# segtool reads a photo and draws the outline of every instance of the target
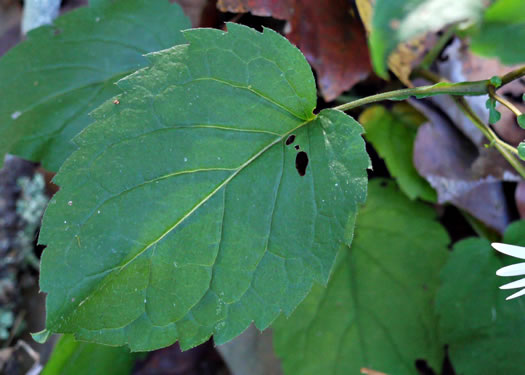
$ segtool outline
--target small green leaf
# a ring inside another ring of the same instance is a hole
[[[525,2],[522,0],[497,0],[485,13],[481,25],[471,31],[471,48],[473,52],[484,56],[497,57],[505,64],[510,65],[525,62],[525,50],[521,48],[522,42],[525,38]]]
[[[415,365],[416,359],[423,359],[436,370],[440,369],[444,356],[443,347],[437,340],[437,320],[433,310],[433,300],[438,284],[439,272],[448,255],[447,246],[449,241],[446,232],[435,219],[435,214],[432,208],[424,204],[409,200],[391,183],[378,179],[370,181],[368,201],[358,216],[353,244],[350,249],[342,247],[337,265],[330,281],[326,288],[317,285],[289,319],[280,318],[273,327],[275,350],[282,360],[286,375],[349,374],[359,374],[362,366],[390,374],[418,375]]]
[[[213,335],[216,343],[224,343],[242,332],[253,320],[259,329],[265,328],[283,311],[289,315],[306,295],[314,282],[327,283],[340,243],[351,241],[357,209],[366,196],[368,159],[358,122],[338,110],[325,110],[313,115],[317,98],[313,74],[303,55],[283,37],[267,28],[262,34],[240,25],[228,24],[228,33],[212,29],[196,29],[183,32],[188,44],[147,55],[152,65],[118,82],[123,91],[116,106],[111,99],[93,113],[96,121],[75,138],[80,147],[65,163],[55,181],[61,188],[50,203],[44,218],[40,241],[48,245],[42,256],[40,287],[48,294],[46,327],[53,332],[73,333],[82,340],[113,345],[129,345],[133,351],[157,349],[179,340],[183,349],[198,345]]]
[[[89,0],[89,6],[92,7],[104,5],[108,3],[113,0]]]
[[[46,343],[51,333],[49,330],[45,329],[44,330],[34,333],[31,334],[31,335],[33,339],[34,340],[39,343],[42,344]]]
[[[500,255],[492,249],[487,239],[471,238],[456,244],[441,275],[441,285],[437,295],[436,310],[439,315],[440,329],[440,337],[442,344],[448,346],[450,358],[456,373],[465,375],[496,374],[521,374],[525,365],[525,310],[522,299],[505,301],[508,292],[498,289],[506,281],[495,275],[497,270],[515,259]],[[511,225],[507,230],[503,242],[525,246],[525,222],[521,221]]]
[[[55,346],[52,354],[40,375],[94,375],[98,374],[127,375],[131,374],[137,355],[130,353],[127,349],[104,346],[82,342],[78,342],[70,335],[63,335]]]
[[[498,76],[492,76],[490,80],[491,84],[496,88],[500,87],[502,85],[502,81],[500,77]]]
[[[491,97],[488,98],[485,104],[486,107],[489,111],[489,123],[492,124],[496,124],[501,118],[501,114],[496,108],[497,103],[495,99]]]
[[[450,23],[469,20],[476,20],[480,18],[486,2],[481,0],[381,0],[376,0],[372,21],[372,28],[369,40],[372,61],[376,73],[385,79],[387,75],[386,61],[391,52],[401,43],[429,31],[438,30]]]
[[[522,160],[525,160],[525,141],[522,141],[518,146],[518,151],[519,155]]]
[[[524,129],[525,129],[525,114],[521,114],[517,117],[517,121],[520,127]]]
[[[191,27],[179,6],[166,1],[130,0],[106,1],[98,1],[96,6],[79,8],[58,18],[53,26],[44,26],[30,32],[27,39],[11,50],[0,59],[0,91],[2,95],[0,102],[0,167],[3,161],[3,155],[8,152],[30,160],[42,162],[45,168],[56,171],[71,152],[77,148],[70,140],[92,121],[88,115],[96,107],[119,92],[114,82],[147,64],[144,54],[169,47],[184,42],[180,30]]]
[[[385,161],[389,171],[396,179],[402,191],[411,199],[421,198],[433,202],[437,199],[436,193],[424,178],[419,175],[413,164],[413,147],[417,132],[417,127],[426,120],[421,114],[408,105],[400,103],[393,106],[389,112],[385,107],[377,105],[368,108],[360,115],[359,122],[364,126],[366,139],[370,142]]]

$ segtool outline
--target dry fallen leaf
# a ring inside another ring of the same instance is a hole
[[[203,22],[204,19],[206,19],[206,11],[211,4],[213,6],[212,2],[208,0],[170,0],[170,2],[175,2],[180,5],[184,12],[187,17],[190,18],[193,27],[206,27],[213,26],[206,24],[209,22]]]
[[[438,74],[450,81],[454,82],[483,80],[496,75],[501,76],[511,71],[513,67],[501,65],[497,59],[482,58],[471,53],[467,45],[456,38],[446,49],[443,53],[444,60],[437,62],[436,66]],[[471,122],[453,103],[451,98],[446,96],[437,96],[432,99],[454,122],[459,129],[477,145],[488,143],[481,133]],[[503,116],[496,124],[492,126],[501,138],[515,146],[525,138],[525,131],[518,126],[516,118],[509,110],[498,103],[497,108]],[[525,108],[522,101],[522,96],[525,91],[525,83],[521,80],[516,80],[499,89],[498,93],[510,101],[524,112]],[[487,96],[465,98],[473,109],[484,122],[488,124],[488,111],[485,106]]]
[[[317,72],[320,91],[327,102],[333,100],[339,95],[367,77],[371,70],[370,60],[364,31],[358,19],[353,15],[351,2],[344,0],[331,0],[320,3],[313,0],[286,0],[282,1],[274,0],[219,0],[217,5],[220,10],[237,13],[248,12],[260,16],[268,16],[289,21],[287,37],[290,41],[299,47],[308,60]]]
[[[428,39],[436,39],[431,37],[432,36],[428,34],[413,39],[405,43],[399,44],[397,48],[388,58],[388,65],[390,69],[398,78],[402,83],[409,87],[414,87],[409,78],[413,68],[419,64],[427,48]],[[368,34],[369,32],[370,34],[371,28],[373,8],[375,1],[373,0],[356,0],[356,4],[361,18]]]
[[[410,101],[413,105],[420,109],[432,121],[432,125],[427,124],[416,139],[414,161],[417,169],[431,184],[438,192],[440,202],[452,202],[489,226],[502,232],[510,220],[510,216],[501,181],[520,181],[521,177],[494,147],[485,147],[489,142],[469,118],[464,115],[449,96],[437,96],[427,99],[432,106],[423,105],[421,101]],[[467,46],[455,38],[442,54],[443,58],[437,61],[435,66],[439,75],[452,82],[474,81],[506,73],[509,68],[501,66],[496,60],[480,58],[471,54]],[[504,108],[499,107],[502,113],[502,119],[492,126],[502,138],[512,143],[525,137],[525,131],[519,128],[514,117]],[[498,92],[519,107],[524,87],[522,82],[517,81],[503,87]],[[485,106],[486,96],[464,98],[473,110],[484,123],[488,123],[488,111]],[[525,218],[525,186],[522,190],[517,189],[515,197],[520,211]],[[416,85],[430,84],[416,79]]]
[[[414,164],[419,173],[424,177],[438,193],[438,203],[452,203],[458,207],[463,209],[492,228],[502,233],[510,221],[510,216],[501,182],[503,178],[516,177],[505,170],[501,171],[502,176],[486,175],[486,169],[482,172],[484,161],[480,161],[481,157],[491,160],[488,156],[484,157],[480,150],[443,116],[428,107],[424,108],[421,104],[412,103],[419,109],[432,121],[419,127],[414,147]]]

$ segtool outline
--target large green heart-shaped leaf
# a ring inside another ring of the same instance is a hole
[[[433,310],[433,302],[438,283],[439,272],[447,257],[448,235],[435,219],[435,214],[431,208],[421,203],[408,200],[393,184],[378,180],[371,180],[369,187],[369,197],[357,220],[354,240],[350,249],[346,246],[342,248],[335,271],[327,287],[316,286],[289,319],[280,318],[274,326],[274,342],[277,354],[281,357],[285,373],[290,375],[343,374],[359,374],[362,367],[390,374],[417,375],[415,361],[419,359],[426,360],[434,369],[439,370],[444,356],[443,349],[437,338],[437,320]]]
[[[207,28],[183,32],[189,43],[149,55],[152,65],[118,82],[124,92],[118,99],[109,101],[93,114],[98,121],[84,130],[76,140],[80,147],[66,162],[55,180],[61,187],[45,214],[40,241],[48,245],[42,257],[41,288],[47,294],[47,329],[53,332],[73,332],[79,339],[114,345],[128,344],[133,350],[152,350],[180,340],[183,349],[199,344],[213,334],[219,344],[241,333],[253,320],[259,329],[267,327],[282,310],[289,315],[309,291],[313,282],[327,283],[340,243],[350,242],[357,209],[366,196],[368,158],[358,122],[338,110],[324,110],[315,116],[316,88],[311,70],[301,53],[284,38],[269,29],[262,33],[230,23],[228,33]]]
[[[114,83],[123,77],[148,64],[144,54],[173,46],[184,41],[180,30],[190,28],[190,23],[177,4],[169,4],[168,0],[149,1],[145,0],[121,0],[115,1],[103,0],[92,6],[78,9],[58,18],[53,26],[45,26],[28,33],[28,39],[9,51],[0,61],[0,167],[5,153],[10,152],[28,160],[39,161],[48,169],[56,171],[71,152],[77,147],[70,140],[91,122],[88,113],[108,99],[121,92]]]
[[[499,290],[499,286],[513,280],[502,279],[495,274],[498,269],[510,263],[515,263],[516,259],[497,253],[486,239],[472,238],[457,243],[441,274],[442,282],[437,295],[436,310],[439,315],[440,329],[440,337],[442,344],[448,346],[450,358],[457,374],[468,375],[521,374],[525,366],[525,308],[523,297],[508,301],[504,300],[512,292]],[[510,225],[505,233],[504,243],[525,246],[525,220]]]

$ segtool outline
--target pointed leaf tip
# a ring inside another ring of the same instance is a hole
[[[49,330],[45,329],[43,330],[35,333],[31,333],[33,340],[40,344],[43,344],[47,342],[51,333]]]

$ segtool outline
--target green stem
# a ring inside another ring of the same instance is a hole
[[[491,85],[489,88],[489,96],[503,105],[513,112],[516,117],[522,116],[522,112],[512,103],[499,95],[495,92],[495,88]]]
[[[525,166],[514,156],[518,154],[518,150],[514,147],[501,140],[495,132],[482,121],[472,109],[463,97],[453,97],[456,104],[460,109],[494,146],[519,174],[523,178],[525,179]],[[418,74],[432,82],[440,82],[443,80],[437,75],[428,71],[419,71]],[[513,76],[520,77],[525,74],[525,68],[519,69],[522,72]],[[493,86],[489,81],[488,89]],[[505,83],[509,83],[508,79]]]
[[[412,96],[419,97],[423,97],[446,94],[460,96],[477,96],[489,94],[489,88],[493,86],[490,80],[456,83],[452,83],[441,80],[438,80],[435,85],[425,86],[396,90],[370,96],[356,100],[334,107],[334,109],[345,111],[361,106],[385,100],[404,100]],[[501,78],[502,84],[500,87],[514,80],[525,76],[525,66],[508,73]],[[433,75],[433,73],[423,70],[418,70],[417,73],[428,79],[427,75]]]
[[[440,54],[453,35],[455,34],[456,30],[456,26],[450,26],[441,36],[438,41],[426,55],[420,65],[421,69],[428,69],[433,63]]]
[[[508,144],[499,138],[495,132],[482,121],[479,117],[472,109],[469,105],[464,98],[453,98],[456,104],[462,111],[486,137],[492,143],[500,146],[513,154],[518,155],[518,152],[516,148]]]
[[[490,94],[494,87],[490,80],[458,83],[451,83],[443,80],[442,78],[431,72],[426,70],[420,70],[415,73],[430,81],[435,83],[434,85],[396,90],[378,94],[359,99],[334,107],[335,110],[345,111],[365,105],[385,100],[405,100],[412,96],[418,98],[443,94],[452,95],[455,102],[462,111],[494,146],[521,176],[525,180],[525,166],[514,156],[519,155],[517,149],[500,139],[496,133],[481,120],[471,108],[463,97],[468,95],[475,96]],[[502,83],[500,87],[525,75],[525,66],[508,73],[501,78]]]
[[[471,95],[476,96],[486,94],[488,89],[487,86],[490,82],[487,80],[485,81],[469,82],[458,84],[432,85],[396,90],[370,96],[356,100],[334,107],[337,110],[345,111],[368,104],[386,100],[405,100],[412,96],[419,97],[424,97],[444,94],[453,95]]]
[[[500,87],[511,82],[524,76],[525,76],[525,66],[520,68],[519,68],[508,73],[502,77],[501,76],[502,84]]]
[[[521,177],[525,179],[525,166],[514,156],[519,154],[518,153],[517,149],[500,139],[495,132],[482,121],[473,111],[464,98],[454,98],[455,102],[462,111],[476,126],[503,156],[521,176]]]

